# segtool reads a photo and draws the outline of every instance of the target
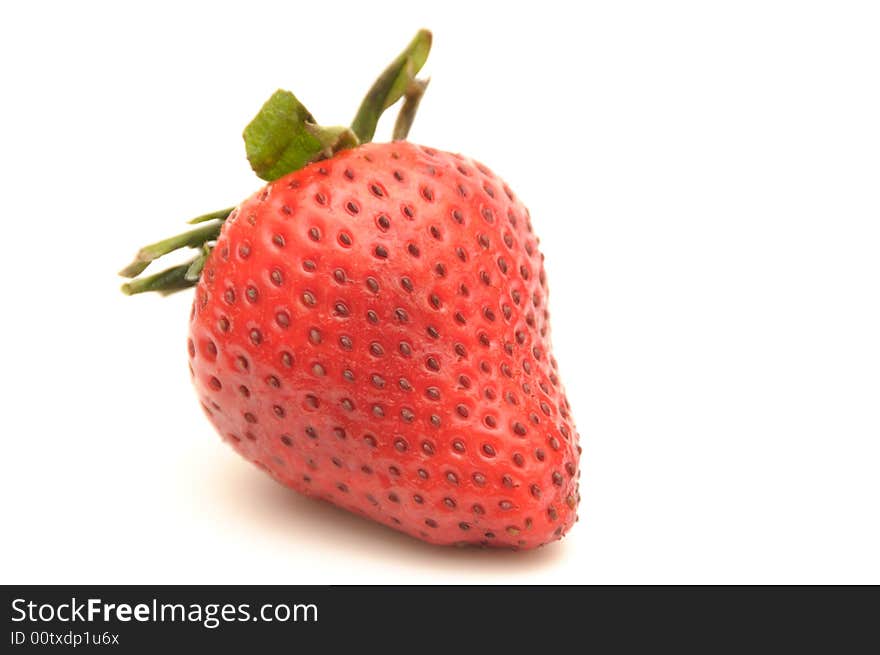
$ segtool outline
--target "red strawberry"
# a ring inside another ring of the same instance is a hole
[[[274,180],[228,215],[219,234],[202,227],[216,245],[187,270],[199,274],[190,326],[190,368],[203,408],[221,435],[241,454],[290,488],[323,499],[430,542],[532,548],[561,537],[577,519],[579,441],[550,349],[546,279],[528,211],[499,177],[470,159],[401,141],[347,148]],[[166,291],[185,283],[179,272],[150,287]],[[202,243],[191,236],[185,246]]]

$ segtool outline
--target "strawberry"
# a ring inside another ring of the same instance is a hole
[[[351,128],[319,128],[291,94],[277,92],[245,132],[251,164],[269,183],[236,208],[207,215],[201,228],[147,248],[123,273],[135,277],[156,257],[184,245],[202,249],[192,262],[128,284],[126,291],[171,291],[196,284],[188,344],[191,375],[203,409],[225,441],[281,483],[304,494],[320,498],[431,543],[531,548],[560,538],[575,522],[578,499],[578,437],[551,351],[545,273],[529,213],[505,182],[476,160],[403,141],[369,144],[380,112],[400,97],[405,98],[396,136],[407,131],[425,84],[412,78],[427,56],[423,31],[372,88]],[[300,129],[319,136],[320,152],[284,151],[285,132]],[[278,114],[289,117],[278,129]]]

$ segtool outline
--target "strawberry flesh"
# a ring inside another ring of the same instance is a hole
[[[190,368],[203,408],[223,438],[239,452],[283,484],[432,543],[532,548],[560,538],[577,519],[579,450],[577,434],[551,352],[545,273],[527,209],[494,173],[470,159],[404,142],[363,145],[280,178],[244,202],[227,220],[197,286],[190,325]]]

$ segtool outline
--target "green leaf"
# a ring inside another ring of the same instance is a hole
[[[154,275],[138,278],[122,285],[121,290],[127,295],[131,295],[154,291],[164,295],[168,295],[195,285],[197,281],[187,280],[186,275],[187,271],[192,267],[196,260],[194,259],[187,263],[172,267]]]
[[[236,208],[231,207],[200,215],[188,221],[189,224],[197,224],[217,219],[226,220],[231,213]]]
[[[144,271],[151,262],[178,249],[186,247],[195,248],[203,246],[208,241],[216,240],[220,233],[222,226],[222,221],[215,221],[167,239],[143,247],[137,254],[133,262],[119,272],[120,276],[134,278]]]
[[[213,248],[207,244],[202,246],[202,252],[192,261],[185,274],[184,278],[186,281],[194,283],[198,281],[206,263],[208,257],[212,251]]]
[[[432,33],[424,29],[419,31],[403,52],[389,65],[372,86],[363,100],[351,127],[361,143],[369,142],[373,137],[382,112],[399,100],[406,92],[416,75],[424,65],[428,57],[432,41]]]
[[[263,180],[272,181],[317,160],[330,156],[339,149],[356,146],[358,142],[353,133],[346,127],[322,127],[316,124],[314,118],[292,93],[279,89],[268,100],[257,115],[245,129],[243,134],[248,159],[254,172]]]

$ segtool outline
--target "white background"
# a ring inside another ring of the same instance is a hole
[[[880,582],[880,76],[880,11],[875,3],[833,2],[382,3],[286,2],[271,3],[4,3],[0,13],[0,102],[2,415],[0,580],[5,583],[452,583],[834,583]],[[240,131],[274,89],[291,88],[324,123],[347,123],[371,80],[422,25],[433,29],[436,41],[426,71],[433,78],[411,136],[415,141],[475,156],[499,172],[529,205],[547,257],[555,349],[584,446],[581,519],[565,541],[529,554],[435,548],[286,491],[223,446],[197,406],[186,371],[185,338],[190,296],[125,298],[115,274],[141,244],[178,232],[189,216],[237,202],[259,186],[245,161]]]

